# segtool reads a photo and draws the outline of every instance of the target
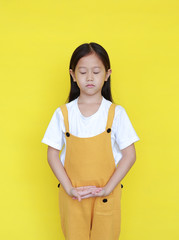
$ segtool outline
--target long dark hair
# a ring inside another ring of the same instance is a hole
[[[74,73],[77,64],[80,59],[81,58],[90,54],[95,53],[96,53],[103,63],[106,71],[106,73],[109,68],[110,70],[110,62],[108,54],[104,48],[100,45],[96,43],[93,42],[89,43],[85,43],[77,47],[73,53],[70,62],[69,69],[72,69]],[[65,103],[70,102],[75,99],[80,95],[80,90],[76,82],[74,82],[72,77],[70,73],[70,75],[71,87],[69,95]],[[106,99],[112,102],[114,102],[112,97],[111,90],[111,80],[110,75],[108,79],[108,80],[104,82],[104,84],[101,91],[102,96]]]

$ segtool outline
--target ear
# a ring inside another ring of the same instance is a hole
[[[107,81],[112,72],[111,68],[110,70],[109,68],[107,72],[106,71],[105,81]]]
[[[74,82],[76,82],[75,74],[74,73],[72,69],[69,70],[71,76],[72,76]]]

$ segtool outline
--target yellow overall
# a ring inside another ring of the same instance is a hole
[[[121,187],[121,183],[118,183],[114,190],[107,196],[103,197],[92,197],[83,199],[79,202],[77,199],[73,199],[69,196],[61,185],[59,189],[59,207],[61,219],[61,227],[66,240],[117,240],[119,239],[121,224],[121,196],[122,192]],[[116,104],[112,103],[109,109],[107,123],[105,131],[93,137],[85,138],[81,138],[73,135],[69,132],[68,115],[68,111],[65,104],[60,107],[63,113],[66,132],[66,154],[64,167],[73,187],[90,186],[104,187],[115,171],[115,162],[112,150],[111,139],[111,129],[115,111]]]

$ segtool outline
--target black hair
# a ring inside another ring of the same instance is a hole
[[[85,43],[77,47],[73,53],[71,57],[69,68],[70,69],[72,69],[74,73],[77,64],[80,59],[81,58],[85,56],[89,55],[93,53],[96,53],[97,55],[103,63],[106,71],[107,72],[109,68],[110,70],[110,62],[108,54],[104,48],[100,45],[94,42],[89,42],[91,43]],[[80,95],[80,90],[76,82],[74,82],[72,77],[70,73],[70,75],[71,87],[69,95],[66,101],[66,102],[70,102],[75,99]],[[108,80],[104,82],[104,84],[101,91],[102,96],[106,99],[112,102],[114,102],[112,97],[111,90],[111,80],[110,75],[108,79]]]

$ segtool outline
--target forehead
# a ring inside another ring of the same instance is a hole
[[[88,55],[83,57],[78,61],[77,65],[78,69],[80,67],[104,67],[104,66],[101,60],[97,55],[93,53],[93,54]]]

